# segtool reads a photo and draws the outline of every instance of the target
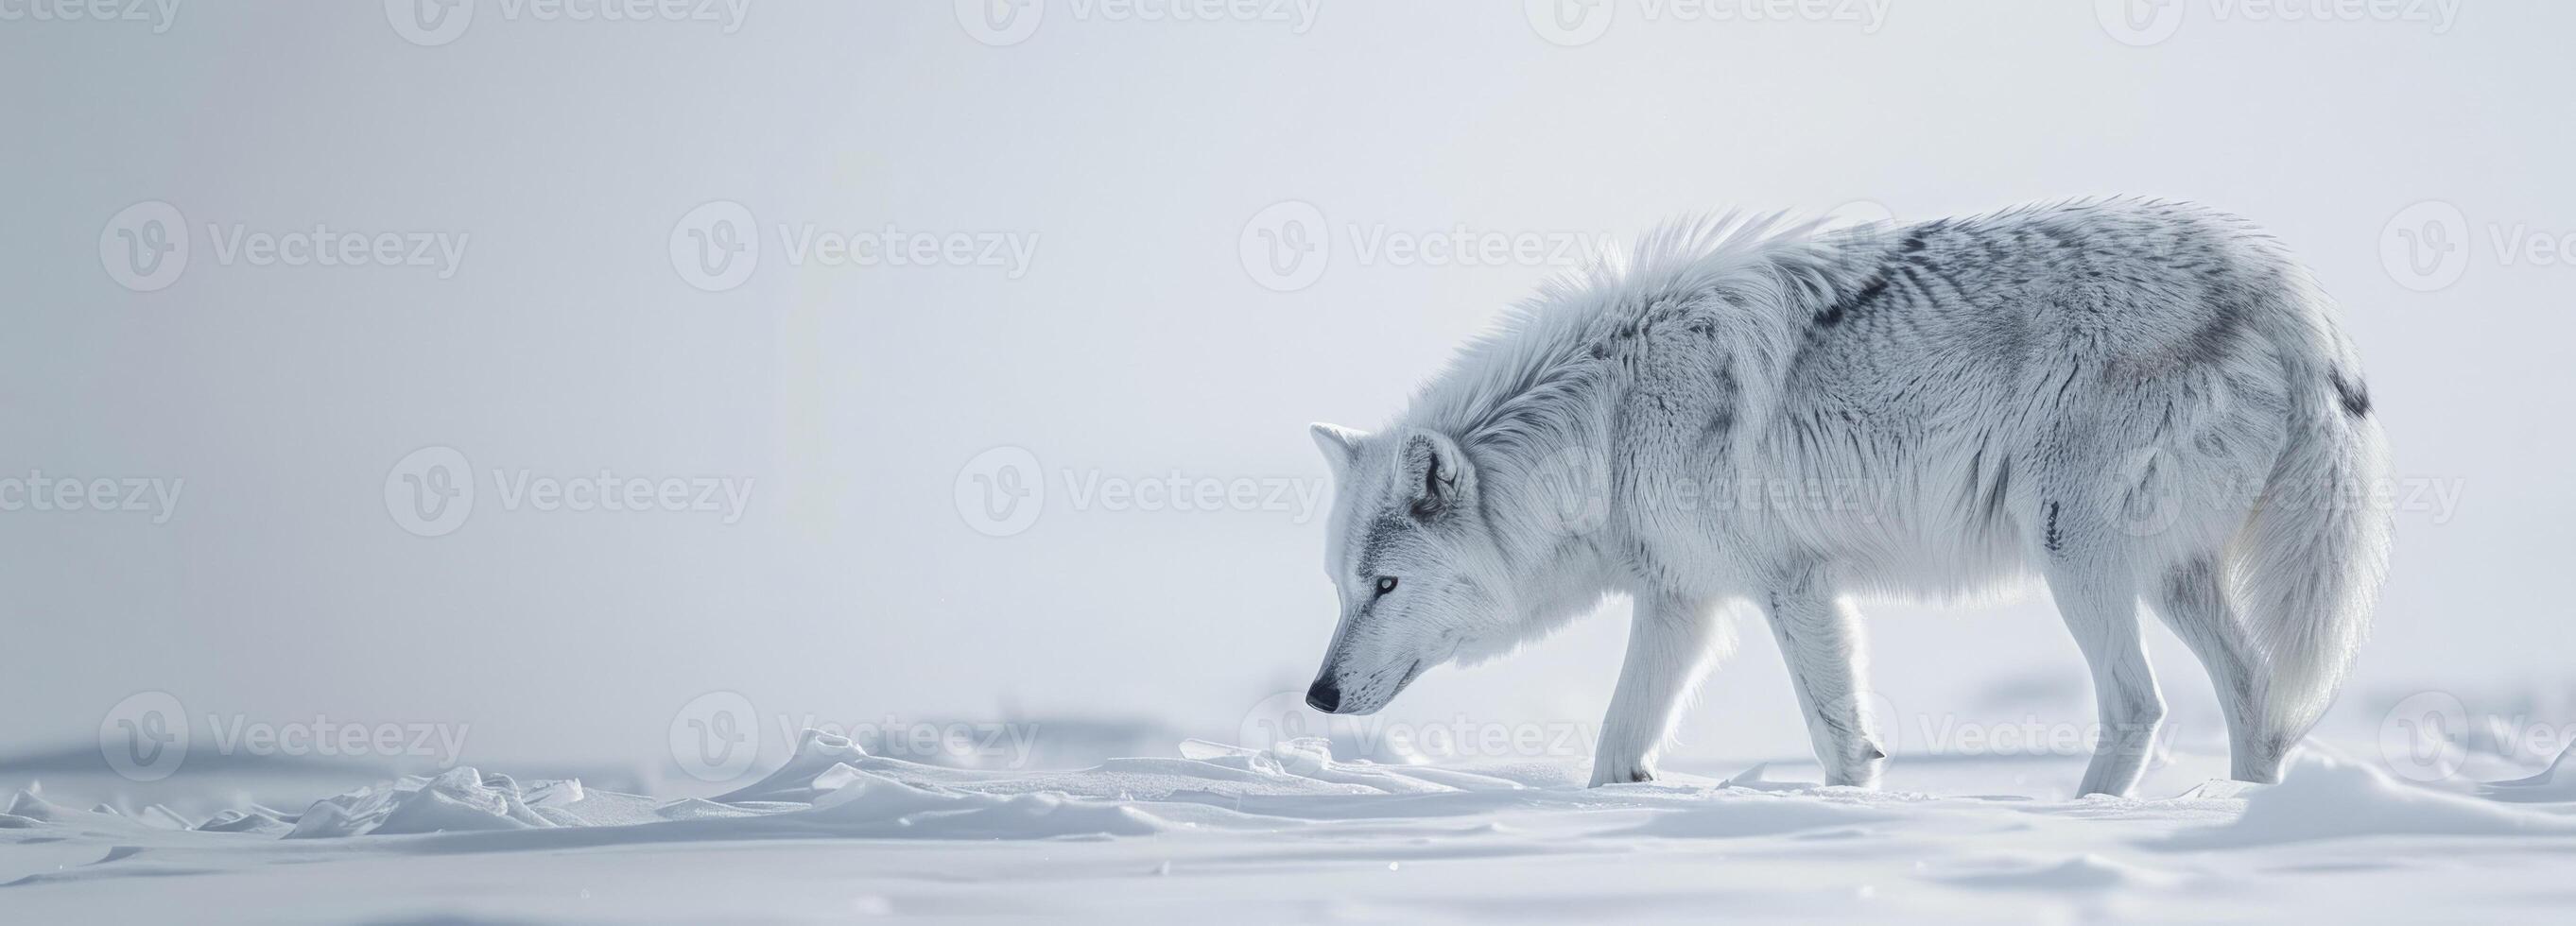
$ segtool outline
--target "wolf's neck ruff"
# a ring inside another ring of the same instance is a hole
[[[1496,328],[1464,345],[1444,371],[1420,389],[1402,420],[1449,433],[1471,448],[1522,448],[1565,430],[1599,396],[1593,393],[1616,377],[1629,344],[1658,321],[1696,307],[1707,320],[1694,334],[1727,342],[1736,358],[1752,366],[1738,375],[1745,389],[1767,392],[1822,307],[1846,303],[1881,277],[1884,254],[1899,231],[1883,225],[1820,233],[1817,222],[1788,222],[1780,215],[1726,214],[1669,225],[1642,239],[1628,255],[1603,254],[1591,265],[1547,280],[1534,295],[1511,308]],[[1712,317],[1705,309],[1713,299],[1729,309]]]
[[[1488,512],[1500,520],[1565,519],[1568,487],[1554,482],[1606,461],[1623,389],[1641,337],[1686,336],[1718,343],[1728,361],[1719,367],[1726,382],[1718,404],[1699,411],[1749,442],[1757,433],[1800,343],[1827,308],[1851,305],[1885,284],[1885,265],[1904,230],[1885,225],[1830,231],[1779,216],[1731,213],[1669,225],[1645,237],[1627,254],[1603,253],[1593,265],[1547,280],[1533,296],[1514,306],[1494,329],[1463,346],[1446,368],[1419,391],[1399,423],[1445,433],[1455,439],[1485,474]],[[1587,531],[1505,524],[1506,555],[1534,570],[1560,565],[1548,561],[1599,539]]]

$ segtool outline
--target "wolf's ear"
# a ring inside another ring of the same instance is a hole
[[[1318,422],[1310,425],[1310,433],[1319,449],[1328,461],[1336,478],[1340,477],[1357,457],[1359,441],[1367,435],[1362,432],[1332,424]]]
[[[1411,512],[1418,519],[1429,522],[1470,510],[1475,506],[1476,483],[1474,470],[1459,445],[1447,435],[1427,429],[1406,429],[1398,455],[1401,483],[1411,502]]]

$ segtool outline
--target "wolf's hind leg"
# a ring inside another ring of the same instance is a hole
[[[1703,602],[1657,597],[1637,600],[1623,668],[1597,743],[1591,785],[1652,781],[1652,761],[1672,727],[1681,706],[1712,660],[1724,635],[1720,617]]]
[[[2133,582],[2121,567],[2096,562],[2087,566],[2061,561],[2048,568],[2048,583],[2061,615],[2090,666],[2101,732],[2077,794],[2127,795],[2142,774],[2164,714],[2164,704],[2145,654],[2138,618],[2139,604]]]
[[[2153,604],[2158,614],[2198,657],[2213,683],[2229,730],[2232,779],[2259,783],[2277,783],[2289,743],[2266,726],[2269,677],[2265,661],[2231,602],[2212,558],[2197,558],[2177,565],[2166,574]]]
[[[1854,610],[1815,587],[1811,577],[1789,582],[1768,596],[1766,615],[1788,665],[1792,681],[1828,785],[1875,787],[1885,758],[1866,700],[1864,637]]]

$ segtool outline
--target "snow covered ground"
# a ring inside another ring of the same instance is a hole
[[[1176,757],[1121,759],[1068,771],[980,771],[927,766],[869,754],[841,738],[809,732],[786,765],[752,785],[715,797],[659,800],[562,779],[535,781],[467,768],[380,783],[294,808],[247,798],[281,786],[253,772],[199,778],[196,798],[238,797],[212,813],[72,803],[95,783],[49,784],[15,794],[0,817],[0,922],[17,923],[712,923],[843,922],[875,916],[966,921],[1064,914],[1095,921],[1498,921],[1749,919],[1809,922],[1891,918],[2053,921],[2555,919],[2576,899],[2576,762],[2507,784],[2410,784],[2329,745],[2310,745],[2285,783],[2263,789],[2220,781],[2224,757],[2177,753],[2158,765],[2137,799],[2045,799],[2079,775],[2081,757],[1899,758],[1879,792],[1814,786],[1814,768],[1793,763],[1674,772],[1658,783],[1586,790],[1579,760],[1403,765],[1337,760],[1321,740],[1294,740],[1258,750],[1188,741]]]

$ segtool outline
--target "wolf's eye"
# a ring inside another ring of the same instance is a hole
[[[1394,591],[1398,585],[1398,580],[1394,577],[1380,577],[1375,583],[1375,593],[1377,597],[1382,597]]]

